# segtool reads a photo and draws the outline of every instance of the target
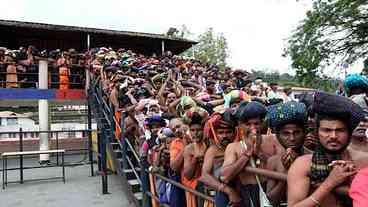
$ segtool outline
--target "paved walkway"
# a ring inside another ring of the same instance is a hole
[[[66,185],[60,180],[30,182],[26,182],[23,184],[9,184],[5,190],[0,189],[0,206],[9,207],[95,207],[129,207],[134,205],[129,204],[127,197],[123,192],[123,187],[117,176],[113,175],[109,175],[108,179],[109,185],[109,190],[110,194],[106,195],[102,195],[101,181],[101,177],[96,176],[92,177],[89,176],[90,170],[89,165],[81,165],[83,166],[67,167],[66,170]],[[61,168],[57,167],[52,168],[36,169],[25,170],[24,179],[33,179],[57,176],[61,176]],[[8,171],[8,181],[14,181],[19,179],[19,171]],[[31,163],[35,166],[36,160],[28,160],[24,163]],[[15,167],[17,163],[9,164],[9,167]]]

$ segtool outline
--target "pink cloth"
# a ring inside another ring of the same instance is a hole
[[[349,194],[353,201],[353,206],[356,207],[368,207],[368,168],[363,168],[365,169],[360,170],[354,178],[350,188]]]

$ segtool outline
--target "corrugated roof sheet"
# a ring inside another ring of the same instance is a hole
[[[7,26],[18,27],[31,28],[48,30],[57,31],[69,31],[84,32],[94,34],[100,34],[119,35],[123,35],[139,37],[146,37],[158,39],[168,40],[172,40],[186,42],[194,44],[198,43],[196,42],[191,40],[179,38],[175,38],[160,34],[146,33],[138,32],[124,31],[105,29],[82,27],[74,26],[60,25],[41,23],[30,22],[26,22],[10,20],[1,20],[0,18],[0,25]]]

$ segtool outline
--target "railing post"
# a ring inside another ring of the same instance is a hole
[[[105,129],[103,129],[102,138],[102,156],[101,155],[102,159],[102,193],[104,194],[108,194],[108,188],[107,171],[107,167],[106,150],[106,141],[107,137],[106,134]]]
[[[24,183],[23,176],[23,155],[20,155],[20,183],[22,184]],[[20,128],[19,131],[19,151],[22,152],[23,152],[23,137],[22,128]]]
[[[91,107],[90,98],[88,98],[88,130],[88,146],[89,160],[90,164],[91,176],[94,176],[93,157],[93,153],[92,148],[93,147],[92,142],[92,116]]]
[[[123,170],[124,168],[126,169],[128,165],[126,155],[127,157],[127,144],[124,136],[125,134],[125,122],[126,114],[125,112],[121,112],[121,120],[120,124],[121,130],[120,141],[122,145],[122,156],[123,166]]]
[[[101,144],[102,140],[102,138],[101,131],[104,130],[100,128],[99,130],[98,128],[97,137],[97,152],[99,156],[98,159],[98,171],[101,172],[102,170],[102,158],[101,154],[102,156],[101,148],[102,142]]]
[[[142,206],[145,207],[151,207],[151,203],[148,194],[147,196],[147,192],[149,192],[149,185],[150,187],[149,180],[148,167],[149,165],[146,159],[145,158],[141,158],[140,163],[141,161],[140,165],[142,186],[142,195],[143,193],[142,202]]]
[[[56,148],[58,151],[59,148],[59,144],[58,139],[59,135],[58,137],[59,133],[60,132],[56,132],[56,138],[55,136],[56,142]],[[56,153],[57,165],[58,167],[59,165],[59,153]],[[52,136],[52,133],[51,134]]]

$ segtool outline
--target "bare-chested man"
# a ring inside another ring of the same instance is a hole
[[[196,189],[198,182],[198,180],[201,175],[201,171],[205,152],[206,152],[207,146],[203,138],[203,132],[204,118],[198,112],[194,112],[190,114],[190,123],[188,123],[190,130],[190,135],[192,143],[184,147],[184,161],[183,174],[185,179],[182,181],[184,185],[192,189]],[[197,207],[197,200],[193,194],[186,192],[187,207]]]
[[[317,126],[318,138],[320,143],[312,154],[301,156],[293,163],[288,172],[288,207],[309,207],[320,206],[324,207],[337,206],[351,206],[350,199],[345,195],[337,195],[334,190],[338,186],[349,184],[357,169],[366,166],[368,160],[364,153],[348,150],[347,149],[351,139],[352,132],[364,117],[362,109],[347,98],[319,92],[317,92],[314,99],[313,108],[317,115]]]
[[[261,125],[266,114],[266,108],[261,104],[257,102],[251,102],[247,104],[242,103],[237,110],[237,114],[239,126],[245,133],[241,136],[241,140],[233,143],[229,144],[225,151],[225,155],[221,179],[225,183],[230,183],[231,181],[235,181],[239,188],[243,206],[250,206],[254,205],[257,207],[260,205],[259,200],[259,189],[255,175],[244,170],[246,166],[250,165],[250,160],[255,160],[256,167],[265,168],[266,166],[267,159],[275,153],[270,151],[271,148],[267,147],[260,133]]]
[[[205,134],[212,142],[211,146],[207,150],[205,155],[204,160],[202,171],[202,175],[200,179],[203,183],[217,191],[215,197],[215,207],[227,207],[230,201],[233,204],[239,203],[240,199],[239,195],[233,187],[221,182],[219,178],[220,178],[220,174],[221,168],[223,164],[225,151],[226,147],[235,139],[235,123],[232,117],[230,112],[227,111],[221,114],[219,113],[214,113],[206,123],[204,129]]]
[[[292,101],[275,105],[268,108],[267,119],[269,127],[273,129],[278,140],[285,150],[282,154],[275,155],[268,159],[267,165],[267,169],[282,173],[286,173],[292,163],[299,156],[304,154],[303,146],[305,137],[305,126],[307,122],[307,112],[304,104],[295,102]],[[287,186],[285,181],[281,181],[270,179],[267,182],[267,196],[276,207],[283,201],[286,201],[286,190]]]
[[[360,122],[357,128],[353,131],[351,144],[349,146],[350,149],[353,150],[364,152],[368,153],[368,135],[367,137],[368,131],[368,116],[366,115],[363,121]]]

